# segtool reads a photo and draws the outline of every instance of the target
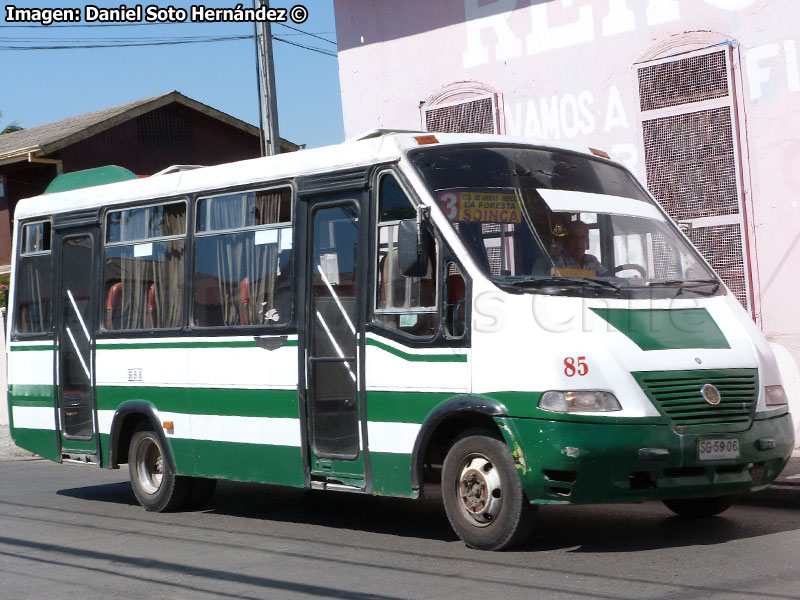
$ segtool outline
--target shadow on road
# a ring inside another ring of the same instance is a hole
[[[718,544],[735,540],[800,529],[800,488],[775,488],[744,497],[723,515],[707,519],[693,520],[676,517],[658,502],[634,505],[540,506],[536,530],[528,543],[518,550],[525,552],[568,549],[572,552],[634,552],[663,548]],[[202,512],[224,516],[308,525],[440,541],[453,542],[458,540],[450,528],[442,506],[438,489],[433,489],[420,500],[365,496],[355,494],[292,489],[261,484],[220,481],[214,496]],[[58,495],[84,500],[134,506],[136,501],[127,482],[59,490]],[[778,511],[773,518],[765,519],[763,509]]]
[[[89,486],[59,490],[56,493],[60,496],[69,497],[84,500],[129,505],[137,505],[138,503],[131,489],[130,484],[126,482],[118,483]]]

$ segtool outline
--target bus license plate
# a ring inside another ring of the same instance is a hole
[[[713,460],[736,459],[740,456],[739,439],[702,439],[698,441],[698,459],[702,461],[705,460]]]

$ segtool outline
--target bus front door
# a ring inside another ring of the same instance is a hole
[[[59,254],[59,288],[57,313],[57,345],[56,366],[57,382],[56,395],[62,459],[81,459],[89,462],[98,462],[93,376],[94,363],[93,356],[94,324],[93,293],[96,267],[95,250],[97,227],[57,231],[56,244]]]
[[[340,195],[313,198],[307,203],[305,263],[305,311],[300,330],[301,340],[300,348],[305,349],[306,413],[309,464],[312,486],[364,488],[364,456],[361,431],[361,368],[358,347],[361,336],[360,275],[358,266],[359,232],[359,205],[356,198]]]

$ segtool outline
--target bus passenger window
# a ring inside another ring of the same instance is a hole
[[[174,329],[184,325],[184,268],[186,241],[186,202],[180,201],[112,211],[106,215],[103,303],[104,311],[101,321],[104,330]]]
[[[379,189],[379,205],[377,231],[378,247],[376,262],[376,276],[375,319],[383,325],[415,336],[430,337],[437,331],[439,318],[437,306],[437,250],[435,242],[431,245],[427,273],[421,277],[406,277],[400,272],[397,249],[399,221],[416,218],[416,209],[394,176],[387,173],[380,176]]]
[[[291,209],[292,192],[289,187],[268,190],[242,192],[199,199],[197,204],[196,243],[193,289],[193,325],[199,327],[279,326],[289,323],[292,310],[292,242]]]
[[[20,239],[20,253],[16,270],[15,289],[14,332],[21,334],[40,334],[49,332],[51,325],[51,284],[52,270],[51,247],[51,227],[49,221],[23,224]]]
[[[466,281],[458,266],[453,262],[449,262],[446,267],[447,277],[447,283],[445,309],[445,317],[446,321],[445,326],[447,336],[451,338],[458,338],[463,336],[466,330],[467,295],[466,292]]]

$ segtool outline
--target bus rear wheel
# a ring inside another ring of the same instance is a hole
[[[509,548],[522,542],[528,537],[533,527],[536,507],[531,505],[525,496],[513,459],[504,442],[488,435],[468,435],[455,442],[446,455],[442,475],[442,494],[444,506],[451,525],[460,538],[470,547],[482,550],[500,550]]]
[[[176,475],[170,466],[160,439],[153,431],[145,429],[134,432],[129,449],[129,472],[132,489],[139,503],[148,511],[163,512],[177,509],[184,503],[190,490],[191,483],[190,479]]]
[[[665,500],[663,502],[671,511],[680,516],[690,518],[705,518],[715,516],[722,513],[730,507],[735,500],[735,496],[719,496],[715,497],[693,498]]]

